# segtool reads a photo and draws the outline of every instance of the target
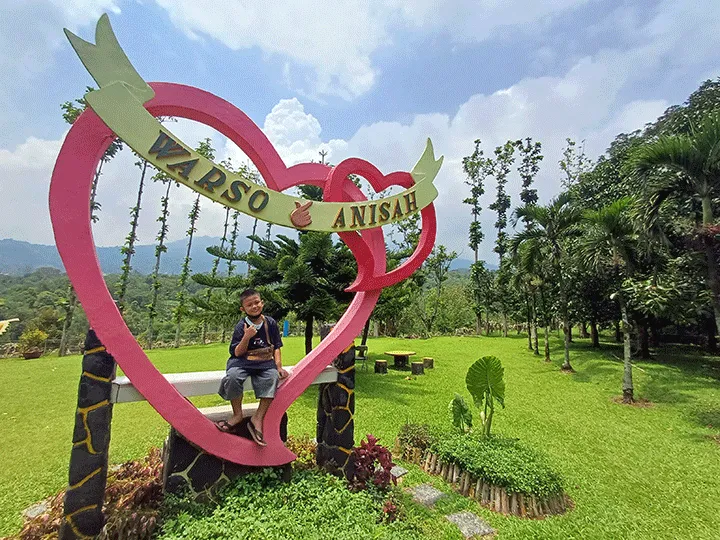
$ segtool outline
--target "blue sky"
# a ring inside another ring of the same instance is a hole
[[[107,11],[119,40],[134,66],[147,81],[172,81],[200,87],[233,102],[263,128],[288,163],[317,159],[317,150],[328,149],[332,163],[351,156],[365,157],[386,172],[410,169],[422,152],[424,139],[430,135],[447,162],[438,180],[439,241],[469,257],[466,238],[470,212],[460,202],[465,195],[460,160],[472,151],[472,140],[482,138],[486,152],[510,138],[532,136],[543,143],[546,157],[537,181],[542,200],[548,200],[559,191],[560,176],[557,164],[566,137],[584,141],[587,154],[595,159],[619,132],[634,130],[655,119],[669,105],[683,101],[704,79],[720,76],[717,52],[720,48],[720,3],[699,1],[533,0],[428,1],[402,2],[398,0],[330,2],[314,0],[279,1],[105,0],[30,0],[5,6],[0,24],[0,45],[7,53],[0,61],[5,76],[0,84],[0,187],[4,195],[0,201],[0,237],[46,243],[53,241],[46,208],[47,190],[53,163],[67,128],[60,115],[59,103],[80,96],[92,82],[62,34],[63,26],[93,42],[95,21]],[[119,157],[107,169],[98,194],[104,210],[94,232],[98,245],[121,244],[137,180],[130,154]],[[244,158],[233,144],[202,126],[185,121],[172,128],[190,143],[211,135],[221,157]],[[179,189],[171,206],[171,238],[182,238],[192,194]],[[159,191],[149,187],[140,239],[151,243]],[[223,209],[207,203],[199,233],[217,235]],[[492,261],[493,217],[487,210],[482,220],[487,239],[482,252]],[[514,175],[508,188],[516,204],[519,179]],[[486,209],[495,186],[487,185]],[[29,211],[38,217],[34,220],[22,219]]]

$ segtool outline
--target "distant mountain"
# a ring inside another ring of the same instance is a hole
[[[465,270],[469,270],[474,261],[468,259],[459,258],[451,262],[450,270],[458,270],[460,271]],[[486,262],[485,267],[490,270],[497,270],[498,266],[494,263],[490,263]]]
[[[64,270],[58,251],[54,245],[33,244],[28,242],[9,239],[0,239],[0,274],[23,275],[42,267],[49,267]],[[205,236],[193,237],[191,268],[193,273],[210,271],[214,258],[205,250],[208,246],[220,245],[221,238]],[[180,274],[187,247],[186,239],[181,239],[167,244],[168,251],[163,254],[161,261],[161,272],[167,274]],[[132,260],[133,271],[143,274],[152,274],[155,262],[155,245],[138,245]],[[122,265],[122,255],[119,247],[97,247],[98,257],[104,274],[119,273]],[[451,264],[450,269],[462,272],[470,268],[472,261],[467,259],[455,259]],[[238,239],[240,252],[249,249],[249,240],[243,237]],[[497,265],[486,263],[486,267],[493,270],[497,269]]]
[[[23,275],[41,267],[51,267],[65,270],[55,245],[43,245],[9,239],[0,239],[0,273],[16,275]],[[214,257],[205,251],[207,247],[220,244],[221,239],[207,236],[193,237],[191,268],[193,273],[210,271]],[[168,251],[162,255],[160,272],[168,274],[180,274],[187,247],[187,240],[181,239],[167,244]],[[155,261],[155,245],[138,245],[132,260],[133,270],[143,274],[149,274],[153,272]],[[97,252],[101,267],[104,273],[120,273],[123,257],[119,247],[115,247],[98,247]],[[242,251],[249,249],[249,239],[239,238],[238,249]]]
[[[459,258],[452,261],[450,267],[451,270],[462,270],[469,269],[473,262],[473,261],[467,259],[463,259]]]

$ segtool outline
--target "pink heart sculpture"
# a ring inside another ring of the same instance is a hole
[[[432,204],[421,210],[421,215],[423,226],[418,244],[412,255],[398,267],[389,272],[384,268],[379,271],[374,267],[373,255],[377,251],[370,248],[370,243],[362,238],[364,233],[352,232],[342,232],[338,233],[343,242],[351,249],[358,263],[358,274],[356,280],[346,289],[351,292],[357,292],[385,288],[407,278],[417,270],[433,249],[436,235],[436,218],[434,205]],[[365,178],[377,193],[393,186],[399,186],[409,189],[414,183],[412,175],[406,172],[395,172],[384,176],[373,164],[358,158],[349,158],[339,164],[331,171],[323,193],[325,201],[353,200],[343,193],[349,175],[354,174]]]
[[[421,246],[405,264],[387,274],[384,236],[381,228],[340,235],[358,259],[359,274],[353,288],[358,291],[346,311],[329,336],[297,365],[291,376],[281,385],[265,417],[264,432],[268,445],[263,448],[250,441],[218,430],[158,372],[130,332],[105,284],[95,249],[91,230],[89,200],[93,177],[98,163],[114,137],[113,133],[92,110],[88,108],[75,122],[64,141],[53,172],[50,189],[50,211],[56,243],[72,284],[82,304],[92,328],[137,389],[168,423],[190,441],[212,455],[240,464],[256,466],[273,466],[285,464],[295,459],[295,455],[286,448],[280,438],[280,421],[285,411],[313,381],[359,334],[374,308],[383,287],[407,276],[422,263],[434,241],[436,224],[432,205],[422,211],[423,227]],[[265,135],[244,113],[228,102],[214,95],[196,88],[170,83],[150,83],[156,96],[144,106],[155,116],[171,116],[191,119],[212,127],[237,144],[254,163],[270,189],[281,191],[300,184],[312,184],[325,188],[324,200],[345,201],[363,201],[366,196],[346,177],[351,171],[365,176],[377,191],[393,183],[407,187],[413,183],[408,173],[399,173],[383,176],[379,171],[361,167],[353,160],[347,160],[331,171],[325,164],[305,163],[287,167]]]

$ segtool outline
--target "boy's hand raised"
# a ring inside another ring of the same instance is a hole
[[[249,339],[255,336],[258,332],[256,327],[254,326],[248,325],[246,321],[244,331],[244,336],[247,336],[248,338]]]

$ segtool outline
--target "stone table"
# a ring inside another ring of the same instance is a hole
[[[393,357],[394,361],[393,367],[397,368],[407,368],[409,361],[409,357],[415,355],[416,353],[412,351],[403,351],[386,351],[385,354]]]

